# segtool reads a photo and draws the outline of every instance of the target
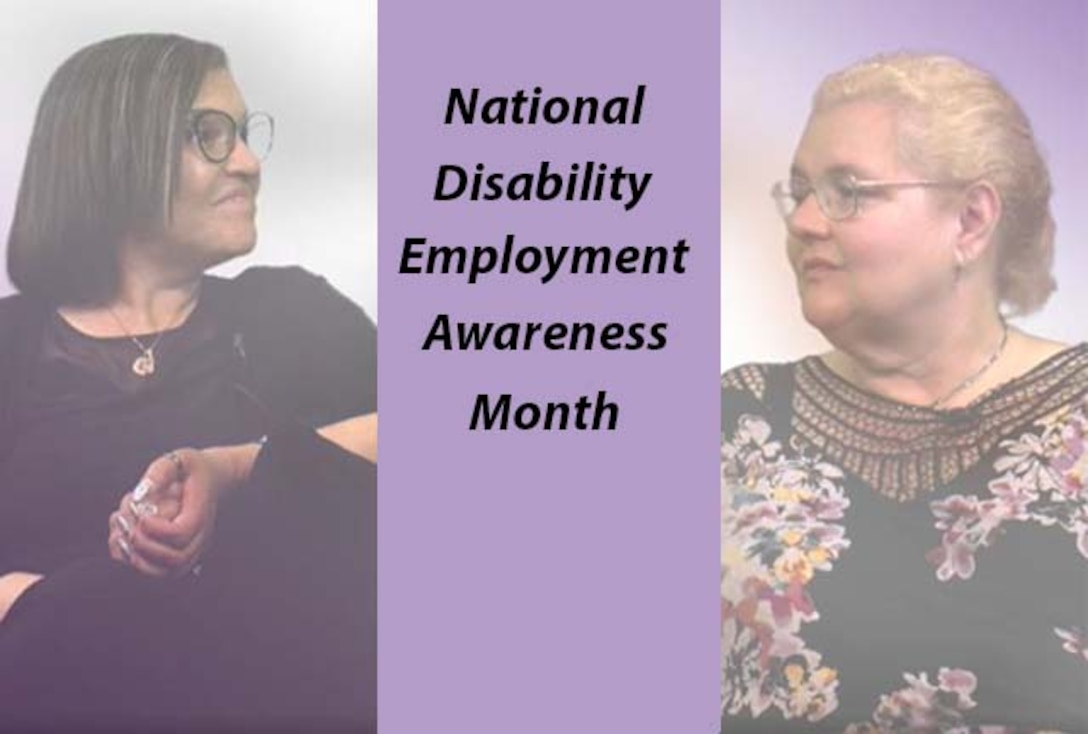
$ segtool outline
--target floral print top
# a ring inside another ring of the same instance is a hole
[[[721,557],[722,725],[724,734],[813,732],[841,734],[1088,734],[1088,344],[1066,350],[964,408],[944,411],[895,403],[851,386],[814,357],[787,365],[745,365],[723,376]]]

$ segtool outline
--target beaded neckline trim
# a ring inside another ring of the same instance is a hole
[[[999,443],[1019,429],[1024,430],[1039,419],[1073,403],[1076,398],[1088,392],[1088,344],[1080,344],[1052,356],[1028,372],[1001,385],[965,407],[947,410],[904,404],[861,390],[835,373],[818,357],[809,357],[793,365],[795,381],[792,403],[792,442],[795,447],[820,456],[851,473],[885,496],[907,502],[949,484],[979,464]],[[722,384],[746,390],[761,399],[766,388],[767,367],[751,365],[732,372]]]

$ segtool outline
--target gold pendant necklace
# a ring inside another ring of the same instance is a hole
[[[141,377],[147,377],[154,374],[156,366],[154,352],[154,346],[145,349],[140,341],[134,338],[132,339],[143,350],[141,354],[135,358],[132,364],[132,371],[137,375]]]
[[[112,307],[107,307],[110,313],[127,338],[139,349],[140,353],[132,362],[131,369],[134,374],[142,378],[151,377],[156,370],[155,350],[167,330],[159,331],[151,344],[147,345],[128,330]]]

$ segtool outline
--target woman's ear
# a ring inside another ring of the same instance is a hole
[[[982,256],[988,248],[1002,213],[1002,206],[1000,195],[991,183],[984,181],[979,181],[970,185],[966,190],[959,211],[959,233],[956,244],[956,260],[959,265],[968,266]]]

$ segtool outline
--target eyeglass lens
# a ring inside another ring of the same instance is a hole
[[[792,216],[808,196],[813,196],[824,215],[833,220],[848,218],[856,211],[856,190],[851,181],[835,179],[813,183],[801,180],[777,183],[772,192],[780,214],[784,219]]]
[[[219,163],[229,158],[234,149],[239,130],[235,120],[224,112],[216,110],[203,110],[195,118],[193,124],[193,132],[203,154],[209,161]],[[253,113],[244,120],[241,126],[240,136],[253,155],[259,159],[265,158],[271,150],[273,137],[273,119],[265,113]]]

